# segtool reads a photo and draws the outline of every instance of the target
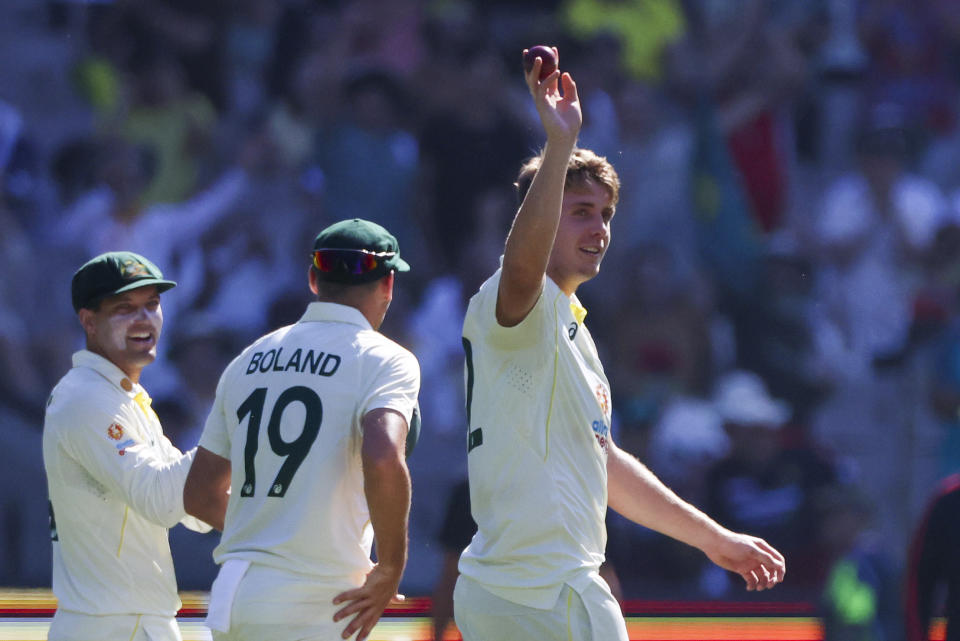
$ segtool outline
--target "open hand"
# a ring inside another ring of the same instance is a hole
[[[745,580],[747,591],[770,589],[783,580],[785,573],[785,561],[783,555],[762,539],[744,534],[738,534],[730,532],[720,543],[716,549],[704,550],[708,557],[720,567],[737,573]]]
[[[576,85],[569,73],[559,71],[559,68],[541,80],[540,75],[542,62],[538,57],[529,71],[525,73],[526,81],[547,134],[548,139],[561,138],[567,140],[575,140],[582,124],[582,112],[578,97]],[[554,47],[554,51],[559,65],[559,51]]]
[[[402,569],[398,571],[378,565],[368,573],[364,586],[344,592],[336,596],[333,601],[335,605],[346,603],[347,605],[334,614],[333,621],[339,621],[351,615],[356,614],[341,634],[342,638],[347,639],[359,630],[356,641],[363,641],[370,633],[385,609],[392,599],[403,600],[403,596],[396,593],[402,573]]]

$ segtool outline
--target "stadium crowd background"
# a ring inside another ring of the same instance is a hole
[[[50,554],[40,441],[44,400],[82,340],[68,297],[70,274],[86,259],[105,250],[128,249],[147,255],[181,285],[163,299],[166,320],[159,359],[142,378],[168,434],[183,449],[196,445],[221,370],[242,346],[266,330],[296,321],[310,296],[305,284],[310,242],[318,229],[342,217],[365,216],[395,231],[413,270],[402,278],[384,331],[418,354],[423,372],[421,442],[410,462],[414,485],[410,561],[402,587],[407,594],[430,594],[444,548],[438,540],[449,493],[466,472],[460,327],[466,299],[496,266],[516,204],[511,184],[521,161],[543,144],[520,71],[520,51],[533,44],[556,43],[579,88],[586,118],[580,142],[612,159],[624,186],[602,275],[580,290],[613,387],[615,437],[683,495],[728,525],[765,537],[788,556],[788,582],[766,598],[837,602],[865,581],[891,618],[898,611],[910,535],[937,480],[960,467],[960,3],[955,0],[359,0],[109,0],[98,2],[4,0],[0,8],[0,416],[4,436],[0,499],[0,585],[49,586]],[[611,516],[609,554],[627,598],[749,598],[693,551]],[[217,540],[176,529],[171,534],[181,589],[207,589],[216,570],[208,554]]]

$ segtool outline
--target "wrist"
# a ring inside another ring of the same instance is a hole
[[[405,562],[401,561],[378,561],[377,565],[377,569],[388,576],[394,576],[398,577],[402,576],[405,566]]]
[[[700,535],[693,545],[709,556],[709,555],[721,552],[728,541],[731,532],[711,519],[707,518],[705,525],[700,531]]]
[[[546,147],[553,147],[558,149],[571,151],[575,148],[579,131],[570,133],[566,132],[548,132],[547,135]]]

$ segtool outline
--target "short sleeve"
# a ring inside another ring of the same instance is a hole
[[[420,385],[420,370],[418,361],[412,353],[395,345],[390,345],[395,349],[387,356],[380,356],[377,352],[390,349],[386,346],[381,346],[366,356],[371,360],[364,366],[365,379],[371,381],[359,403],[360,417],[376,409],[392,409],[402,414],[409,425],[412,420],[414,410],[417,404]]]
[[[485,282],[470,301],[465,318],[463,335],[475,343],[479,342],[499,350],[510,351],[539,343],[547,328],[548,315],[546,311],[546,279],[544,287],[532,309],[522,321],[516,325],[508,327],[500,325],[496,317],[496,307],[502,270],[498,270],[492,277]]]

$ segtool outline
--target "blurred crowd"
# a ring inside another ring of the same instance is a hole
[[[576,79],[585,115],[580,144],[610,158],[624,185],[602,274],[580,290],[613,387],[615,437],[683,495],[726,525],[763,536],[786,554],[790,571],[781,598],[827,598],[841,613],[852,586],[843,562],[870,566],[878,598],[894,598],[913,528],[938,480],[960,467],[960,3],[955,0],[543,0],[520,3],[471,0],[119,0],[96,2],[8,0],[0,12],[0,390],[5,486],[0,505],[0,584],[45,585],[50,579],[40,438],[44,400],[82,339],[68,297],[70,275],[83,261],[104,250],[127,249],[147,255],[180,285],[164,297],[165,324],[160,357],[142,379],[168,434],[181,447],[195,446],[220,372],[240,347],[266,331],[295,321],[310,298],[305,277],[313,234],[332,221],[359,215],[394,230],[413,270],[402,278],[384,332],[417,353],[423,372],[423,438],[410,463],[415,487],[406,593],[428,594],[444,549],[437,539],[449,493],[466,471],[460,326],[466,300],[495,268],[517,203],[511,186],[520,163],[544,142],[519,69],[522,48],[543,43],[560,47],[560,66]],[[704,570],[703,558],[611,516],[609,555],[627,598],[743,596],[725,575]],[[173,532],[182,588],[207,588],[215,570],[207,554],[214,540]]]

